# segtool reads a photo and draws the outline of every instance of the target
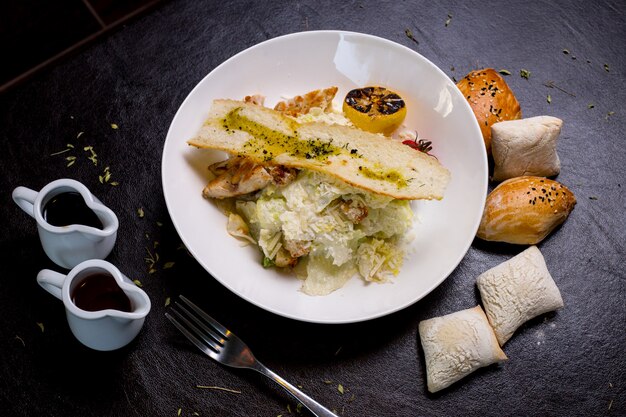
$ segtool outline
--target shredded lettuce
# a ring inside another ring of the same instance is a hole
[[[307,274],[302,286],[302,291],[309,295],[326,295],[344,286],[347,282],[356,272],[353,262],[347,262],[342,265],[338,266],[332,263],[329,259],[325,257],[310,255],[306,267]]]
[[[386,206],[379,208],[370,208],[368,215],[358,226],[366,236],[374,236],[384,239],[404,234],[413,224],[413,212],[408,201],[404,200],[392,200]]]
[[[399,269],[402,263],[402,252],[394,243],[373,238],[362,243],[359,247],[357,253],[357,260],[358,270],[363,279],[367,281],[382,282],[386,282],[399,273]]]
[[[236,201],[236,212],[248,223],[251,238],[256,240],[263,254],[263,267],[270,267],[275,263],[278,252],[287,253],[285,249],[290,247],[289,243],[295,242],[306,247],[308,253],[298,259],[297,274],[303,281],[302,291],[311,295],[325,295],[340,288],[356,273],[365,281],[386,282],[399,272],[404,255],[401,242],[403,237],[413,224],[413,213],[408,202],[372,194],[316,172],[302,170],[293,182],[282,188],[268,187],[258,193],[256,201]],[[365,207],[366,215],[359,221],[351,220],[342,209],[342,204],[352,207]]]

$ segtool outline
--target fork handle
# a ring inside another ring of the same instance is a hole
[[[254,369],[265,376],[274,381],[282,387],[312,412],[316,417],[338,417],[338,416],[320,404],[291,384],[274,372],[257,361]]]

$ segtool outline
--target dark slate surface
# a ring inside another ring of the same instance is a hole
[[[295,405],[285,393],[257,374],[223,368],[201,355],[163,318],[165,297],[187,293],[247,342],[267,365],[343,416],[481,416],[528,415],[557,416],[625,415],[626,353],[625,193],[626,181],[625,121],[626,7],[623,1],[527,2],[424,2],[413,1],[344,2],[322,1],[277,2],[245,1],[218,2],[172,1],[0,98],[0,176],[2,232],[0,236],[0,414],[12,416],[171,416],[180,415],[227,416],[273,416],[296,414]],[[214,67],[237,52],[270,38],[300,30],[341,29],[374,34],[413,48],[456,79],[479,67],[507,68],[513,74],[506,79],[520,100],[525,116],[550,114],[565,121],[558,148],[563,167],[558,179],[574,191],[579,202],[566,224],[539,246],[567,304],[563,310],[537,318],[518,331],[504,349],[510,360],[502,365],[482,369],[435,396],[426,392],[423,354],[417,338],[418,321],[474,306],[479,300],[474,281],[479,274],[523,249],[475,242],[460,265],[442,285],[420,302],[391,316],[359,324],[331,326],[302,323],[275,316],[241,300],[208,275],[179,246],[180,241],[170,221],[162,195],[160,165],[162,147],[171,118],[192,87]],[[117,245],[108,259],[133,278],[141,280],[154,305],[139,338],[123,350],[110,353],[91,352],[74,340],[67,326],[62,305],[38,287],[34,279],[39,269],[54,266],[41,251],[34,223],[11,202],[10,191],[20,184],[36,189],[64,175],[81,181],[119,214],[121,226]],[[144,258],[157,240],[160,257],[156,273],[149,275]],[[77,162],[67,169],[65,155],[51,156],[69,143],[77,144]],[[118,187],[101,185],[97,178],[108,165]],[[92,145],[99,156],[95,167],[79,147]],[[240,393],[198,389],[197,384],[237,389]],[[549,80],[573,95],[543,85]],[[519,76],[521,67],[531,71],[528,81]],[[405,29],[411,30],[419,44],[406,37]],[[174,268],[162,269],[167,261],[175,261]],[[141,206],[146,215],[140,219],[136,210]]]

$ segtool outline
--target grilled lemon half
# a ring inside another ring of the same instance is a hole
[[[398,94],[383,87],[374,86],[354,89],[347,94],[343,102],[343,111],[347,118],[357,127],[368,132],[379,133],[389,135],[401,125],[406,116],[406,106],[404,101]]]

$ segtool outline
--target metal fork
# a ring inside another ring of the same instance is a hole
[[[276,382],[318,417],[339,417],[259,362],[244,342],[181,294],[180,299],[182,303],[176,302],[165,315],[186,337],[204,353],[218,362],[224,365],[236,368],[245,368],[255,370]]]

